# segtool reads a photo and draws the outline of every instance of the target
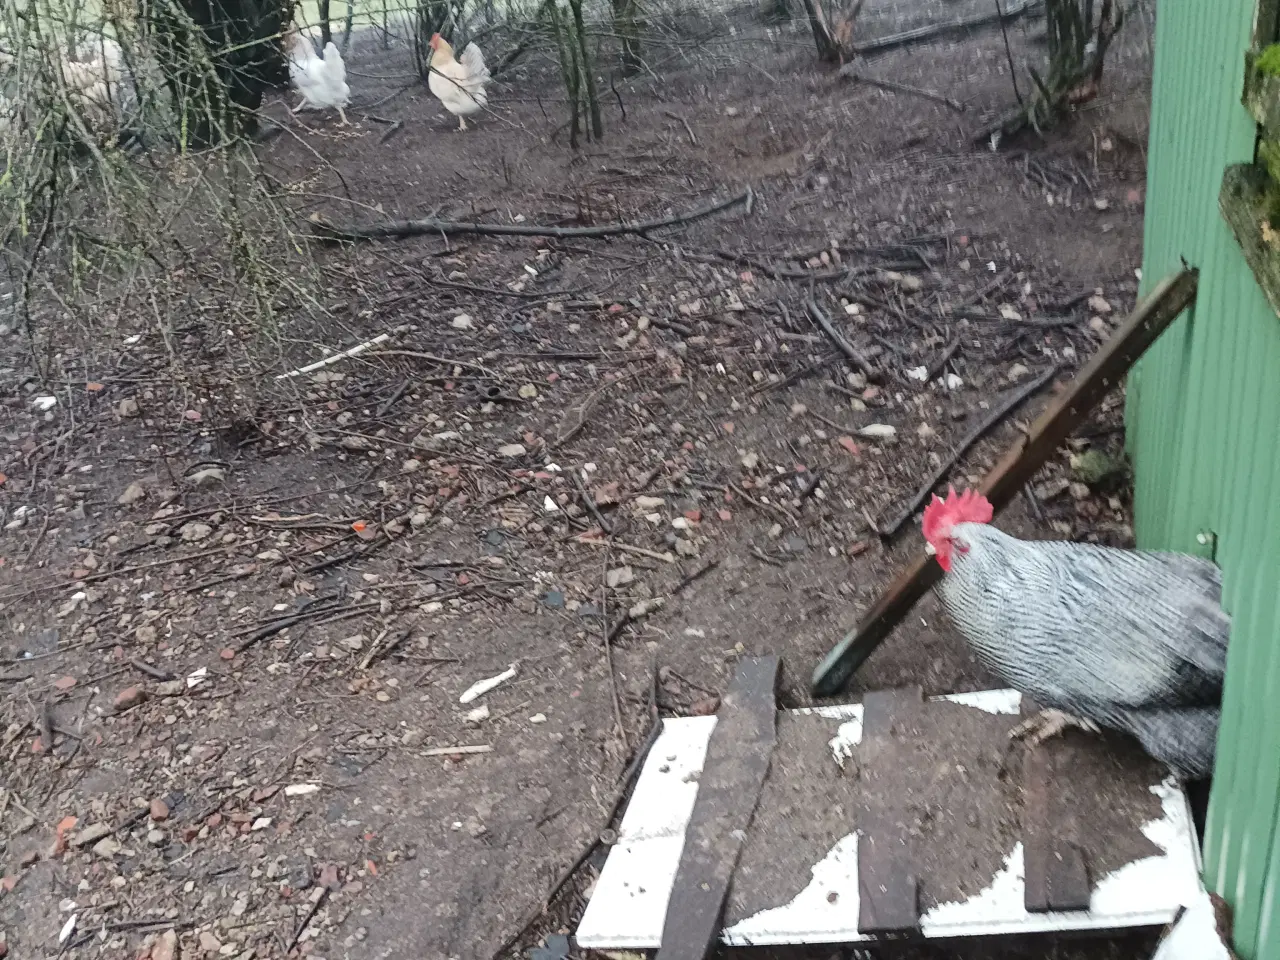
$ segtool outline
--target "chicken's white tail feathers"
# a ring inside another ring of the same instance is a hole
[[[464,67],[467,74],[466,81],[468,85],[486,83],[490,78],[490,74],[480,49],[475,43],[469,43],[458,62]]]

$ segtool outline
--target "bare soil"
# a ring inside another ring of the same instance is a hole
[[[872,526],[896,515],[959,439],[1010,391],[1053,365],[1066,378],[1132,304],[1140,258],[1150,48],[1139,20],[1123,36],[1100,96],[1045,139],[978,149],[969,134],[1013,98],[999,29],[899,49],[864,64],[866,72],[958,97],[968,111],[843,81],[815,63],[805,27],[769,29],[744,16],[733,44],[671,43],[653,51],[655,73],[608,84],[605,140],[569,150],[555,79],[542,59],[501,78],[487,114],[461,134],[398,52],[361,39],[351,55],[352,123],[305,113],[261,147],[270,174],[299,209],[343,223],[424,217],[574,226],[673,214],[752,188],[753,204],[649,235],[611,240],[426,236],[320,250],[331,322],[293,333],[282,345],[281,371],[388,332],[371,352],[286,382],[247,412],[228,401],[236,371],[220,368],[217,317],[184,316],[165,341],[152,330],[93,368],[65,352],[60,382],[33,379],[22,335],[1,338],[0,691],[4,786],[0,807],[0,929],[11,956],[164,956],[170,928],[184,956],[488,958],[521,929],[523,947],[572,928],[605,852],[598,847],[542,916],[543,900],[564,869],[601,834],[622,773],[647,730],[651,689],[664,716],[711,711],[740,654],[782,654],[786,705],[806,704],[809,673],[920,543],[912,528],[886,546]],[[1036,480],[1041,497],[1011,506],[1000,522],[1021,535],[1129,542],[1127,493],[1120,487],[1067,488],[1070,452],[1120,450],[1118,394]],[[930,694],[992,685],[928,599],[865,666],[848,693],[918,683]],[[928,945],[910,956],[1094,960],[1142,955],[1149,939],[1004,946]],[[1049,395],[1047,389],[999,426],[948,474],[959,485],[978,477]],[[805,313],[809,294],[875,368],[869,384]],[[1034,21],[1010,28],[1014,57],[1040,59]],[[461,693],[515,665],[515,677],[466,705]],[[60,402],[45,414],[30,401],[51,391]],[[871,424],[896,428],[890,439],[860,435]]]

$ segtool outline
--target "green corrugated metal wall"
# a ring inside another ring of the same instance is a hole
[[[1139,546],[1206,553],[1198,534],[1216,533],[1216,558],[1224,572],[1224,604],[1234,619],[1214,790],[1205,842],[1205,880],[1234,906],[1236,943],[1243,960],[1280,960],[1280,837],[1276,828],[1280,810],[1280,319],[1266,302],[1216,206],[1225,166],[1252,160],[1256,128],[1240,103],[1244,54],[1252,32],[1255,0],[1164,0],[1158,6],[1145,230],[1144,283],[1150,285],[1185,261],[1201,269],[1197,305],[1160,339],[1129,380],[1128,438],[1136,472],[1136,530]]]

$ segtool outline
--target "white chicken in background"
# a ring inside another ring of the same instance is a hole
[[[291,83],[304,99],[292,110],[295,114],[301,110],[337,109],[343,124],[347,122],[344,110],[350,99],[350,89],[345,78],[345,64],[335,44],[329,41],[322,57],[317,55],[311,41],[293,29],[290,33],[288,53]]]
[[[459,131],[466,129],[465,118],[481,111],[488,104],[484,86],[491,77],[480,50],[475,43],[468,44],[460,59],[455,59],[452,46],[437,33],[431,37],[430,46],[433,52],[430,62],[429,89],[442,103],[448,111],[459,118]]]

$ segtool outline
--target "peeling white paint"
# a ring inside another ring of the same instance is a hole
[[[696,775],[701,771],[715,717],[668,719],[641,773],[616,841],[575,936],[581,947],[598,950],[642,950],[659,948],[669,896],[697,792]],[[921,917],[922,934],[934,938],[1076,930],[1099,930],[1168,924],[1182,905],[1193,903],[1201,894],[1199,857],[1185,796],[1171,779],[1150,788],[1161,800],[1163,816],[1140,828],[1163,853],[1130,864],[1101,879],[1094,888],[1089,912],[1029,915],[1024,908],[1024,856],[1022,844],[1016,842],[989,886],[963,902],[940,904]],[[789,903],[751,916],[723,931],[724,942],[740,946],[853,942],[868,939],[858,933],[857,832],[842,837],[812,869],[810,883]],[[790,711],[792,715],[815,715],[839,724],[829,742],[835,762],[842,767],[861,739],[863,711],[857,704]],[[1017,715],[1022,705],[1017,691],[983,691],[937,698],[998,714]]]

